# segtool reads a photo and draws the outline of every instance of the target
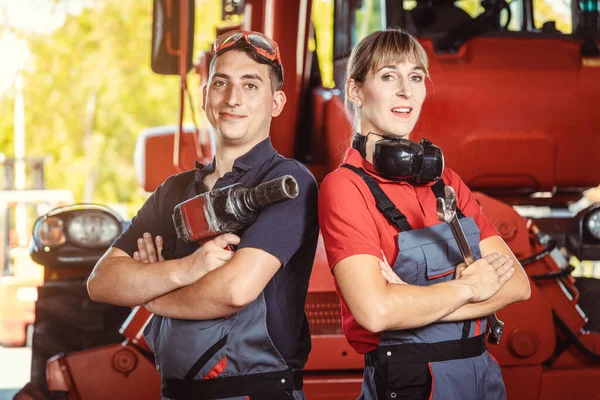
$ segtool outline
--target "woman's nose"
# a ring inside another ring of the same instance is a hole
[[[412,96],[412,94],[409,83],[406,80],[402,79],[398,81],[398,90],[396,94],[399,96],[403,97],[408,98]]]

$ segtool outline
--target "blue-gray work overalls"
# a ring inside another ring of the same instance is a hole
[[[155,363],[162,379],[162,400],[198,400],[221,399],[244,400],[280,400],[287,399],[304,400],[301,371],[290,369],[270,338],[267,328],[267,309],[263,291],[251,304],[228,317],[209,320],[185,320],[169,318],[154,315],[144,330],[145,338],[155,357]],[[190,254],[197,249],[198,245],[180,240],[169,240],[165,239],[165,248],[162,253],[165,259],[181,258]],[[277,163],[265,173],[258,183],[279,163]]]
[[[360,400],[394,399],[473,400],[494,400],[505,399],[506,395],[500,367],[487,351],[485,343],[486,319],[482,318],[475,321],[441,322],[414,329],[382,332],[378,349],[365,354],[365,370]],[[449,226],[445,223],[413,231],[405,217],[379,187],[375,180],[363,171],[354,167],[349,168],[363,177],[385,217],[402,231],[398,235],[399,254],[392,267],[395,273],[407,284],[426,286],[454,279],[455,266],[463,261],[460,251]],[[479,242],[480,232],[473,218],[467,218],[458,210],[462,226],[475,259],[480,258]],[[444,182],[440,180],[432,188],[437,197],[443,197]]]

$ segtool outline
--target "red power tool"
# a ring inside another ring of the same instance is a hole
[[[286,200],[295,198],[298,194],[298,185],[295,179],[289,174],[261,184],[253,188],[248,188],[240,184],[235,184],[203,193],[179,204],[175,207],[173,217],[177,237],[188,242],[196,242],[225,233],[233,232],[253,222],[263,208]]]

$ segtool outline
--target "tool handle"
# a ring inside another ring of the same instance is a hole
[[[462,256],[467,266],[471,265],[475,261],[473,256],[469,245],[461,225],[456,214],[449,223],[451,229],[457,243]]]
[[[504,322],[500,321],[497,317],[495,313],[487,316],[488,332],[488,338],[487,336],[488,343],[495,345],[499,344],[503,331],[504,326]]]

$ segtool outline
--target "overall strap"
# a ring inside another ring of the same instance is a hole
[[[445,198],[445,193],[444,189],[446,185],[445,184],[443,180],[444,179],[439,179],[435,184],[431,186],[431,188],[437,198]],[[458,206],[456,209],[456,215],[457,215],[459,219],[465,218],[465,216]]]
[[[401,231],[411,231],[412,229],[406,217],[393,203],[376,182],[374,178],[361,169],[360,169],[348,164],[343,164],[342,166],[356,173],[364,180],[372,194],[376,202],[376,205],[379,210],[389,222]]]

